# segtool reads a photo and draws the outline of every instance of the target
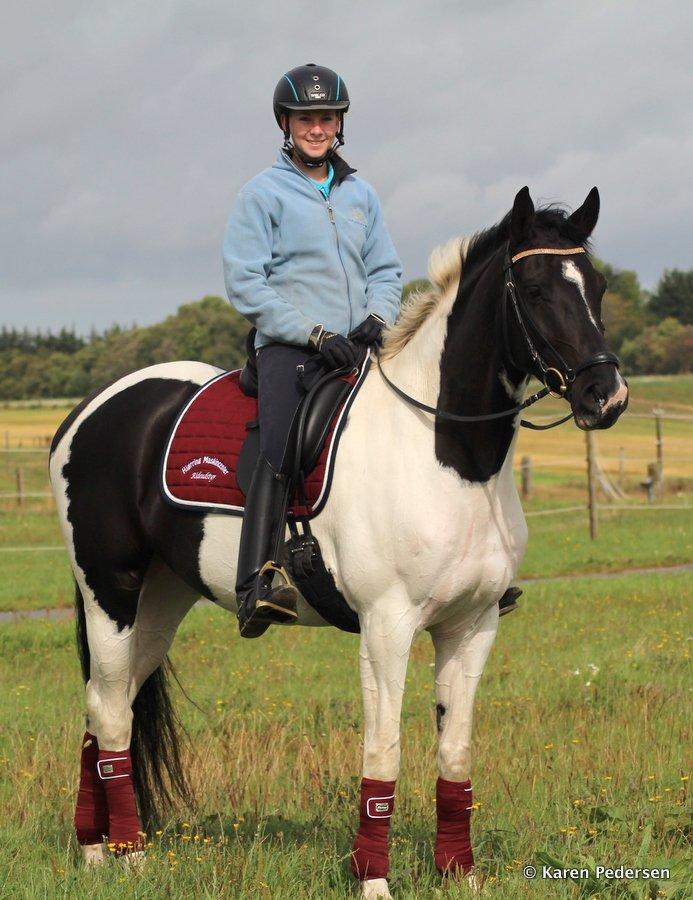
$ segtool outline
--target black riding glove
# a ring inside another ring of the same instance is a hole
[[[336,369],[355,366],[358,358],[358,349],[351,341],[340,334],[327,331],[321,326],[316,326],[309,339],[309,345],[315,348],[321,355],[330,369]]]
[[[382,331],[386,324],[384,320],[379,316],[375,314],[369,314],[367,318],[360,323],[349,335],[350,340],[361,343],[368,346],[375,344],[381,344],[382,340]]]

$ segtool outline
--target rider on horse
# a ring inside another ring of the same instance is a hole
[[[312,357],[323,372],[354,366],[361,346],[379,343],[382,329],[396,321],[401,299],[401,264],[382,218],[378,196],[335,151],[344,143],[343,127],[350,100],[344,83],[334,70],[308,63],[283,74],[274,91],[274,114],[285,140],[274,165],[260,173],[241,189],[226,230],[223,249],[226,289],[232,305],[256,327],[260,445],[260,454],[248,492],[240,542],[236,587],[240,633],[248,638],[261,635],[270,624],[294,621],[298,590],[289,582],[277,556],[283,540],[286,509],[292,487],[289,475],[292,465],[292,425],[305,392],[297,371]],[[275,574],[283,583],[273,588]]]

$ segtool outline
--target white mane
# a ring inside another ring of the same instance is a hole
[[[397,355],[407,344],[433,311],[437,308],[441,300],[458,287],[470,239],[456,236],[444,244],[434,248],[428,260],[428,276],[433,286],[427,291],[414,291],[402,306],[397,320],[393,326],[385,332],[381,358],[386,359]]]

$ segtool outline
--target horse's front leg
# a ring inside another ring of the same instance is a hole
[[[437,827],[435,850],[435,864],[442,873],[469,873],[473,866],[470,826],[472,803],[471,768],[471,744],[473,705],[477,686],[497,631],[498,605],[489,606],[474,622],[467,621],[456,629],[444,623],[431,630],[435,650],[436,668],[436,692],[439,738],[438,760],[439,774],[436,791]]]
[[[410,649],[415,632],[416,611],[403,605],[393,608],[389,602],[386,610],[383,605],[361,616],[360,667],[365,723],[363,773],[360,797],[360,823],[352,851],[352,872],[362,883],[362,898],[390,898],[386,879],[389,866],[388,837],[400,760],[400,714]]]

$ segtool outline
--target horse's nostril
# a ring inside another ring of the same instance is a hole
[[[606,401],[606,398],[601,388],[596,383],[590,387],[588,392],[592,397],[596,404],[602,407]]]

